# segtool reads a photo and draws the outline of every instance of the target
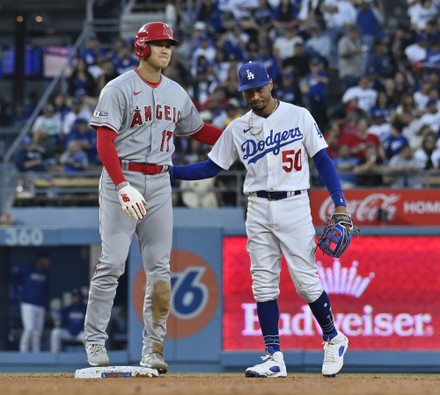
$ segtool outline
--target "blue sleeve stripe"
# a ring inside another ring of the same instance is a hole
[[[326,149],[321,149],[313,158],[313,159],[319,175],[325,186],[329,192],[333,202],[335,206],[346,206],[346,201],[342,189],[338,173],[334,164],[330,157],[328,155]]]
[[[186,180],[195,180],[200,179],[211,178],[218,174],[223,169],[208,158],[206,161],[186,165],[178,166],[174,166],[171,168],[170,175],[172,178]]]

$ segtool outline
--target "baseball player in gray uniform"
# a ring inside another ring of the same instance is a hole
[[[242,64],[238,71],[239,90],[252,109],[240,118],[231,122],[210,152],[206,161],[184,166],[176,166],[171,169],[171,176],[177,179],[196,179],[212,177],[221,170],[227,170],[237,159],[243,163],[247,171],[243,189],[248,198],[246,229],[248,239],[247,246],[251,261],[252,289],[257,305],[257,312],[266,350],[264,362],[248,368],[245,373],[246,377],[286,377],[287,373],[283,355],[280,350],[278,297],[282,254],[286,259],[289,272],[297,292],[309,305],[322,330],[324,345],[324,357],[322,372],[323,376],[335,376],[342,368],[344,355],[348,346],[348,339],[335,326],[329,299],[321,284],[315,262],[315,231],[312,221],[309,198],[307,191],[310,187],[309,156],[313,159],[319,173],[334,202],[335,212],[347,215],[346,204],[337,172],[326,150],[327,144],[313,117],[306,109],[274,99],[271,94],[273,83],[261,61]]]
[[[134,44],[135,52],[140,60],[139,66],[110,81],[101,92],[90,125],[97,129],[97,148],[104,167],[100,180],[99,195],[99,226],[102,245],[102,252],[91,282],[85,321],[85,345],[89,364],[93,366],[109,365],[109,359],[105,344],[108,337],[106,332],[119,278],[123,274],[133,235],[137,236],[147,280],[143,311],[144,322],[142,351],[140,365],[166,373],[169,368],[163,357],[163,342],[166,335],[166,323],[170,308],[170,259],[173,223],[170,178],[168,173],[174,150],[173,135],[190,136],[204,143],[213,145],[223,131],[210,125],[204,124],[191,99],[182,87],[162,74],[161,70],[169,65],[173,45],[178,43],[170,26],[160,22],[150,22],[141,27],[136,35]]]

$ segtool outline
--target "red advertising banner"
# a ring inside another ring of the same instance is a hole
[[[347,208],[352,215],[355,223],[359,226],[395,225],[402,226],[440,226],[440,191],[431,189],[429,190],[411,190],[375,189],[357,190],[345,190],[344,194],[347,201]],[[322,226],[326,216],[330,217],[333,211],[334,205],[327,191],[325,190],[310,190],[310,197],[313,220],[315,226]]]
[[[362,236],[354,238],[348,250],[340,259],[334,259],[317,252],[318,271],[325,289],[329,295],[337,327],[349,337],[351,350],[440,350],[440,267],[439,263],[440,237],[418,236]],[[223,295],[224,305],[223,328],[223,347],[224,351],[265,350],[257,317],[256,307],[251,288],[250,263],[246,248],[246,237],[224,237]],[[317,350],[322,348],[321,331],[308,306],[296,293],[286,266],[283,261],[279,302],[281,346],[283,350]]]

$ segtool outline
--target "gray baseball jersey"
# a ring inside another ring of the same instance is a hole
[[[171,165],[171,158],[174,148],[173,134],[188,136],[198,131],[203,126],[203,122],[191,99],[183,88],[179,84],[164,76],[158,86],[153,88],[138,74],[137,70],[132,70],[109,82],[101,92],[98,104],[93,114],[90,125],[94,127],[104,126],[116,132],[115,146],[120,158],[133,162]]]

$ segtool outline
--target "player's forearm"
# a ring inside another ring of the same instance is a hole
[[[222,170],[222,168],[209,159],[208,160],[191,164],[179,166],[173,166],[170,171],[170,176],[175,179],[190,180],[196,180],[201,179],[212,178]]]
[[[126,181],[121,167],[120,160],[118,154],[114,145],[114,139],[116,138],[116,134],[109,129],[103,127],[99,127],[97,131],[97,150],[100,157],[102,163],[116,187],[123,182]]]
[[[329,192],[335,207],[342,206],[346,206],[346,202],[345,199],[337,172],[333,162],[324,148],[316,154],[313,158],[316,167],[319,175],[324,184]]]

